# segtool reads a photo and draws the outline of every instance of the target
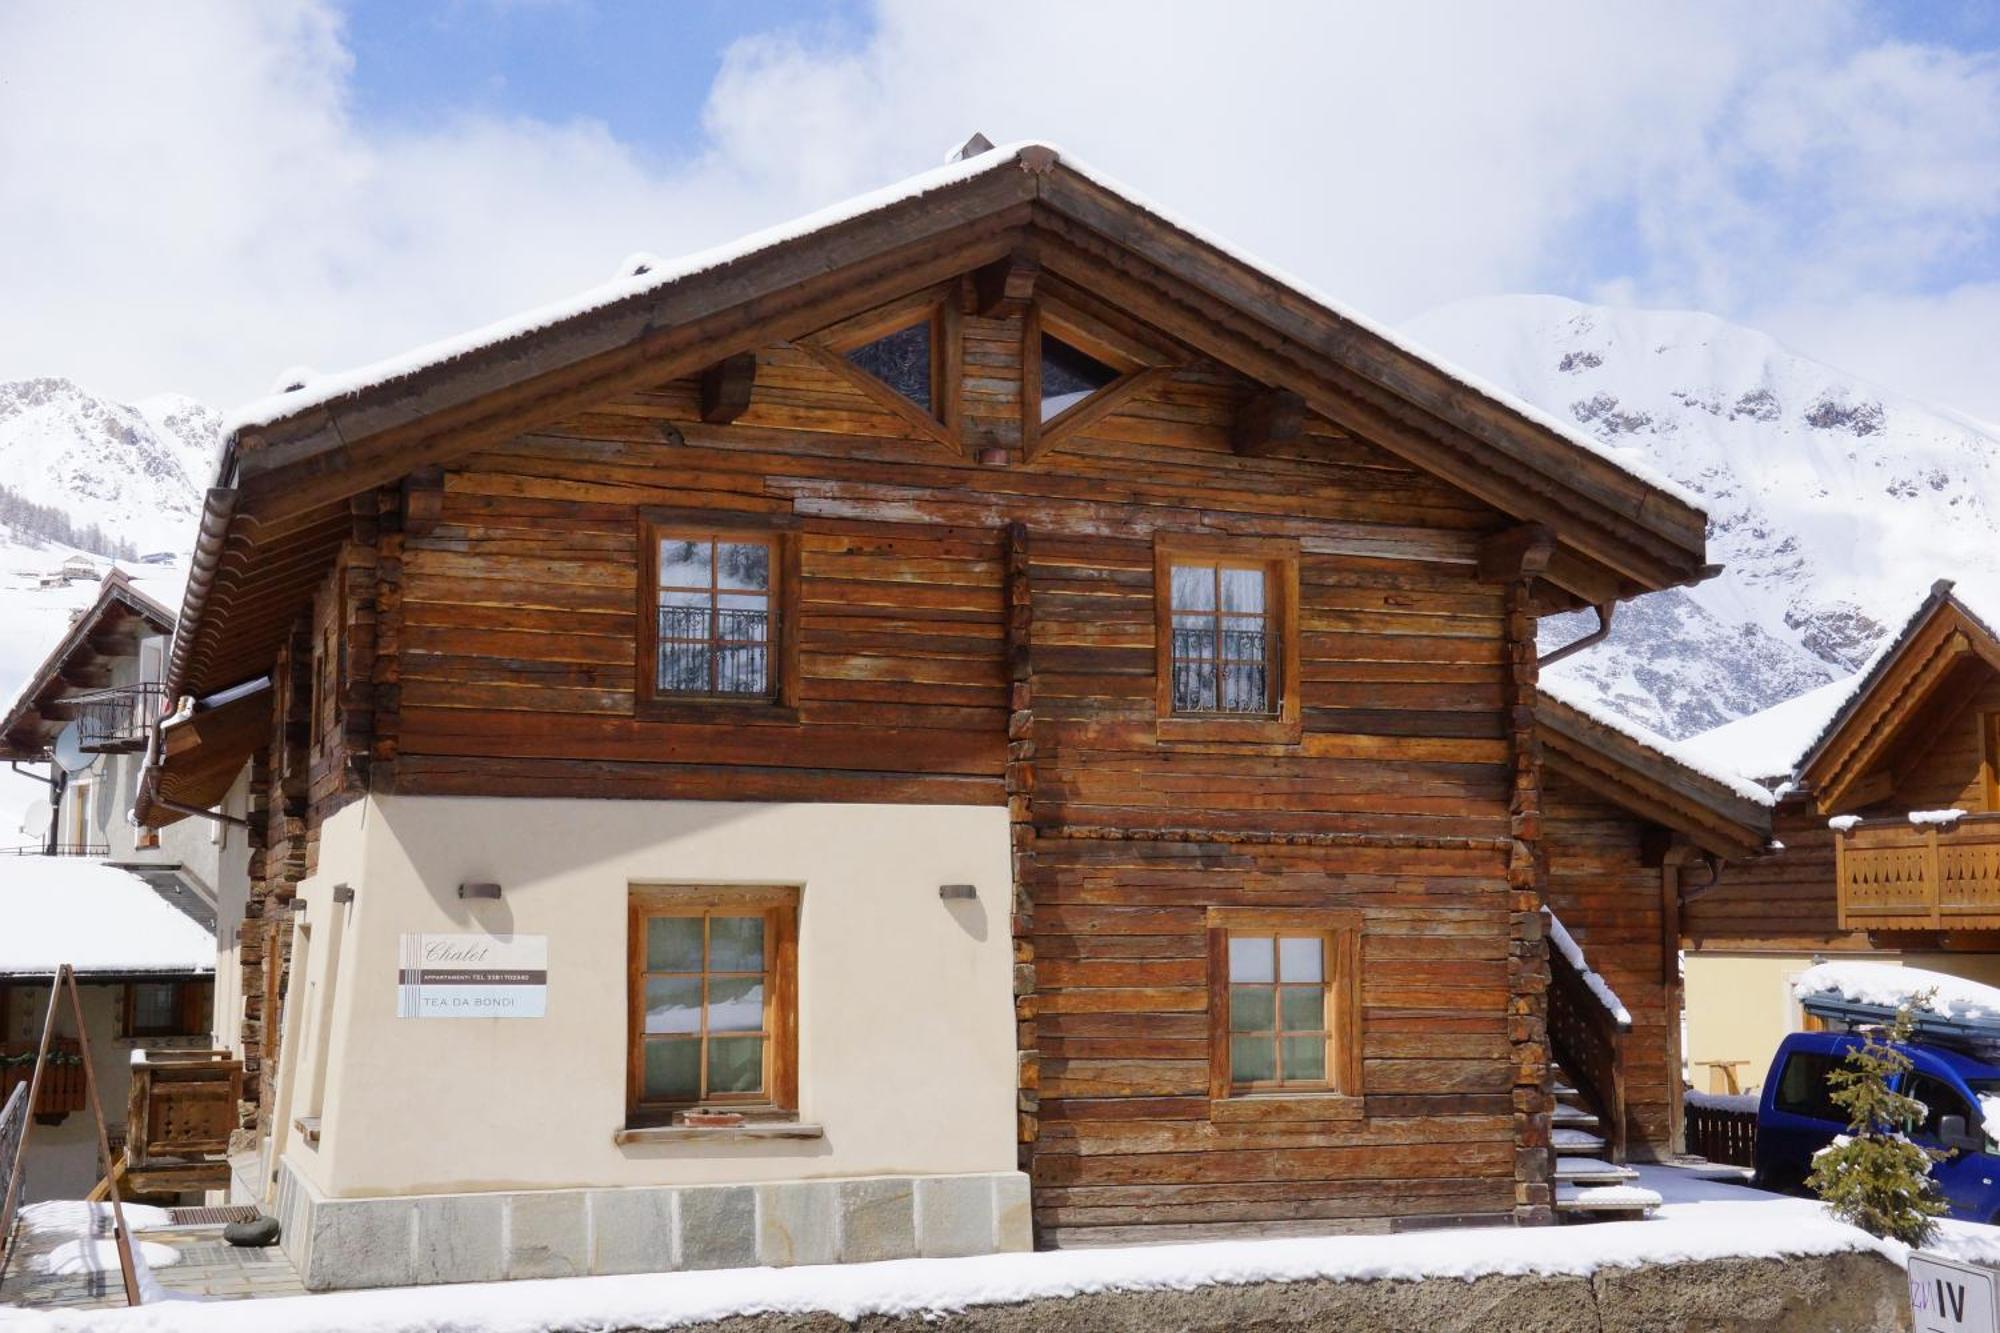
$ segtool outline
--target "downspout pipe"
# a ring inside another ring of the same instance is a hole
[[[1538,658],[1537,669],[1545,668],[1605,640],[1611,635],[1616,602],[1606,602],[1593,606],[1598,619],[1598,627],[1573,641]]]

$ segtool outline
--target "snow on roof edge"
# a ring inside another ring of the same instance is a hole
[[[1537,686],[1543,694],[1698,776],[1725,787],[1738,797],[1764,808],[1774,807],[1777,800],[1771,791],[1731,768],[1715,764],[1699,754],[1693,753],[1682,743],[1668,739],[1632,720],[1612,712],[1595,699],[1587,695],[1576,682],[1545,678]]]
[[[888,186],[633,274],[457,335],[343,372],[309,380],[298,390],[265,395],[225,415],[220,434],[223,458],[241,430],[266,426],[349,395],[399,380],[632,296],[652,291],[777,245],[1007,166],[1031,148],[1046,148],[1064,166],[1182,232],[1266,276],[1409,356],[1419,359],[1470,390],[1705,516],[1707,512],[1698,494],[1636,458],[1629,457],[1548,412],[1429,351],[1381,323],[1346,306],[1288,272],[1238,248],[1049,143],[1024,139],[914,175]]]

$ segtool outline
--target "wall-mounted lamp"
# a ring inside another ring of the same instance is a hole
[[[485,882],[471,882],[458,885],[458,896],[462,899],[486,899],[497,900],[502,897],[502,886],[497,883]]]
[[[351,885],[344,883],[334,885],[332,892],[332,901],[336,904],[348,904],[354,902],[355,892]]]
[[[945,884],[940,886],[939,891],[940,898],[947,901],[956,900],[974,900],[977,896],[976,886],[969,884]]]

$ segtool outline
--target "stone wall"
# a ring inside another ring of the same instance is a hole
[[[1904,1270],[1874,1254],[1851,1254],[1779,1260],[1725,1260],[1602,1271],[1592,1277],[1490,1277],[1471,1280],[1316,1282],[1206,1287],[1190,1291],[1119,1292],[979,1307],[943,1317],[872,1315],[854,1323],[829,1314],[753,1316],[680,1327],[705,1333],[1031,1333],[1041,1330],[1089,1330],[1093,1333],[1273,1333],[1278,1330],[1337,1329],[1423,1330],[1428,1333],[1629,1333],[1660,1330],[1768,1330],[1777,1333],[1884,1333],[1911,1328]]]

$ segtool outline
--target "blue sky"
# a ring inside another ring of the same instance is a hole
[[[479,325],[603,280],[633,250],[672,255],[797,215],[933,165],[969,133],[1048,139],[1233,244],[1392,325],[1453,301],[1518,291],[1716,312],[1893,387],[2000,420],[1991,353],[2000,333],[2000,3],[1803,0],[1381,5],[1370,0],[843,0],[810,6],[763,0],[259,0],[108,8],[91,0],[17,0],[1,5],[0,210],[0,283],[16,317],[0,321],[0,378],[57,372],[126,398],[176,388],[224,405],[255,396],[292,365],[337,370]]]

